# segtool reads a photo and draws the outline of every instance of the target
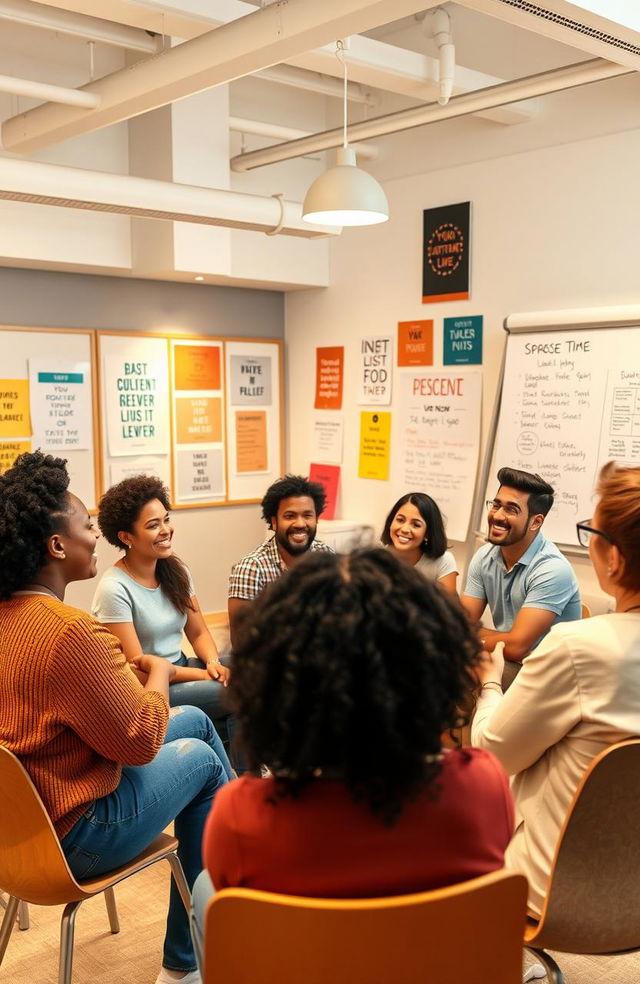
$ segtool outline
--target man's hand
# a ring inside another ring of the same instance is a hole
[[[482,652],[480,661],[475,668],[476,676],[480,685],[490,682],[496,682],[500,687],[504,668],[504,642],[498,642],[491,653],[484,648]]]

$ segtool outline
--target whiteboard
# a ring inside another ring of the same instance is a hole
[[[557,330],[533,330],[508,335],[501,400],[491,474],[488,478],[487,493],[491,498],[496,492],[495,470],[504,465],[539,474],[556,489],[555,503],[545,521],[544,534],[561,545],[577,545],[575,523],[593,516],[593,491],[599,470],[606,461],[613,459],[624,465],[640,466],[640,326],[627,327],[592,327]]]
[[[36,328],[0,326],[0,377],[4,380],[29,380],[30,363],[36,362],[41,368],[70,369],[64,376],[73,377],[75,389],[84,391],[83,404],[93,419],[81,448],[68,447],[69,432],[63,425],[61,433],[65,435],[59,447],[43,447],[44,452],[67,459],[70,478],[70,490],[79,497],[90,510],[95,510],[97,503],[97,472],[99,455],[97,449],[95,365],[94,352],[94,332],[86,330]],[[16,445],[21,445],[20,450],[35,449],[33,429],[34,417],[33,392],[31,392],[31,419],[23,434],[17,435]],[[62,410],[58,404],[58,414],[69,414],[73,412],[66,401]],[[0,443],[6,446],[10,444],[2,439]],[[64,419],[60,416],[60,424],[64,425]]]

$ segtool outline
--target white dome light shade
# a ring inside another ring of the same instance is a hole
[[[337,163],[316,179],[308,190],[303,203],[302,212],[303,220],[321,225],[363,226],[377,224],[387,221],[389,217],[388,203],[382,187],[371,175],[356,166],[356,153],[351,147],[343,147],[337,150]]]

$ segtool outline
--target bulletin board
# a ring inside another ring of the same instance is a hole
[[[266,488],[283,473],[283,382],[281,341],[270,339],[228,339],[209,336],[114,332],[98,332],[98,367],[100,382],[100,424],[102,452],[103,489],[134,474],[155,474],[171,489],[172,508],[192,508],[260,501]]]
[[[100,464],[97,403],[95,337],[93,332],[80,330],[0,326],[0,471],[9,468],[19,453],[41,448],[43,452],[67,459],[70,478],[70,488],[90,510],[95,510],[97,503]]]
[[[577,544],[576,523],[592,516],[594,488],[601,465],[612,459],[623,465],[640,466],[640,308],[632,318],[623,317],[627,309],[610,308],[576,312],[553,312],[509,317],[504,324],[507,336],[500,390],[479,489],[482,499],[494,497],[496,489],[495,471],[503,464],[539,474],[556,489],[555,503],[545,521],[544,534],[566,549],[584,552]],[[473,520],[479,530],[482,520],[483,506],[478,502]]]

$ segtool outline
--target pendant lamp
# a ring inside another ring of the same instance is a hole
[[[386,222],[389,217],[388,203],[382,187],[370,174],[356,166],[356,155],[354,150],[348,146],[347,134],[348,114],[347,85],[347,68],[344,56],[344,45],[342,41],[336,41],[336,54],[343,67],[344,92],[343,99],[343,146],[337,150],[336,165],[330,168],[314,181],[306,193],[302,209],[302,219],[317,225],[365,226]]]

